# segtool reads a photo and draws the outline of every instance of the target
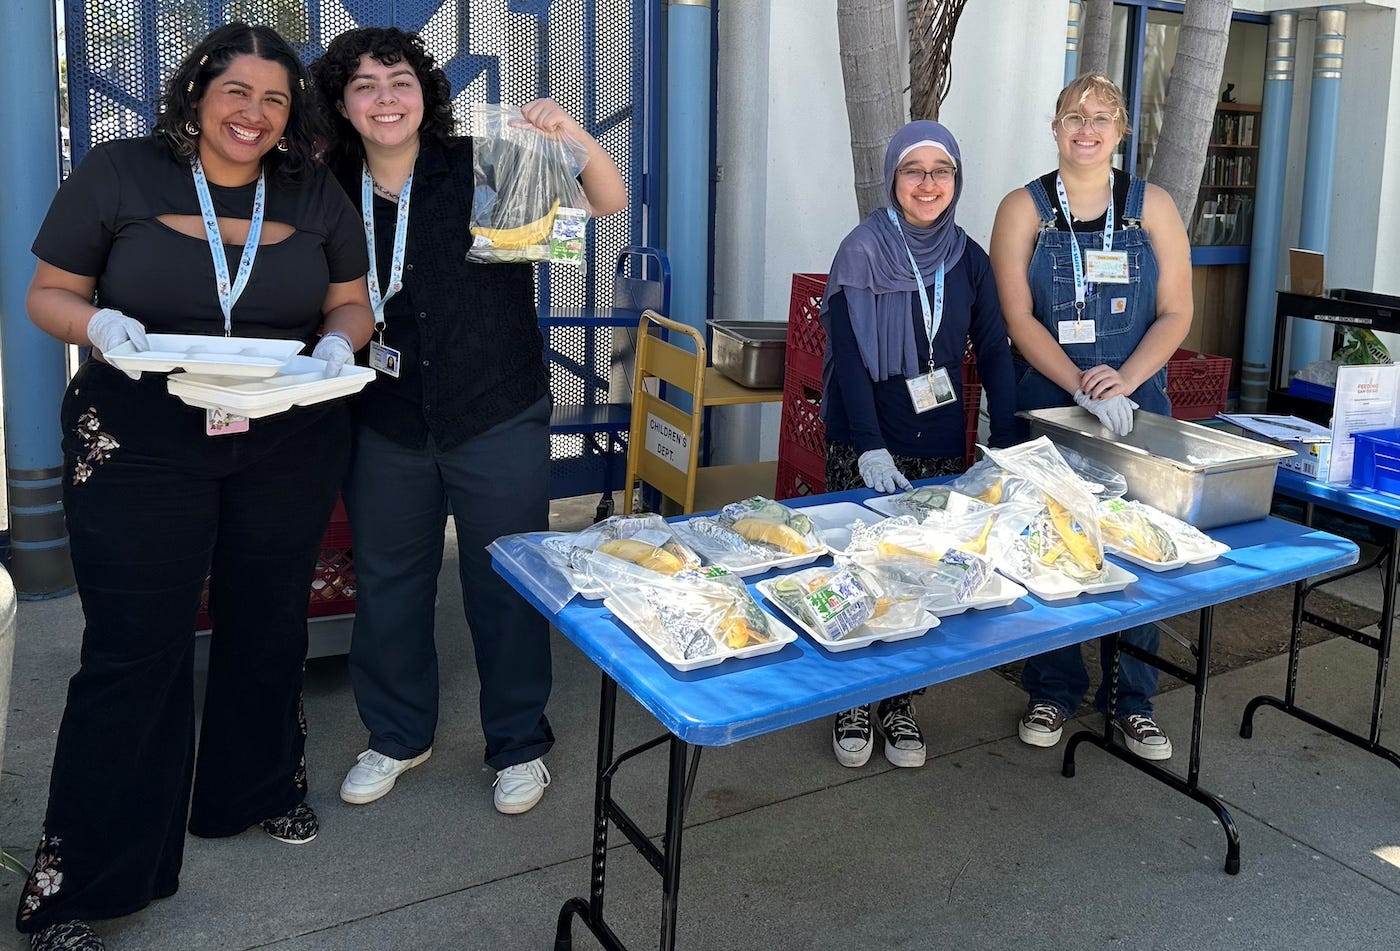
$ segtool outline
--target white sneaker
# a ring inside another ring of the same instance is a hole
[[[494,802],[496,810],[504,814],[519,814],[529,811],[539,802],[552,779],[542,760],[538,758],[527,762],[510,766],[498,771],[494,786]]]
[[[358,755],[356,764],[350,769],[340,789],[340,799],[351,804],[366,804],[383,797],[394,787],[398,775],[428,760],[432,752],[430,748],[418,756],[403,760],[395,759],[372,750],[367,750]]]

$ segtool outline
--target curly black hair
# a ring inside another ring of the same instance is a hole
[[[419,135],[431,135],[444,142],[453,134],[455,127],[450,82],[418,35],[392,27],[355,29],[339,34],[311,66],[324,120],[332,135],[327,157],[334,168],[344,161],[359,162],[364,154],[361,138],[353,126],[337,107],[343,102],[345,88],[357,69],[362,55],[367,54],[386,67],[405,61],[413,68],[422,89],[425,108]]]
[[[250,55],[282,65],[287,71],[291,96],[288,121],[284,135],[287,149],[273,148],[264,158],[264,165],[270,176],[288,184],[300,184],[309,179],[326,138],[326,133],[313,93],[310,75],[289,43],[271,27],[235,22],[218,28],[207,34],[185,58],[169,79],[161,98],[160,109],[154,131],[165,138],[174,153],[180,158],[192,158],[198,151],[198,138],[189,134],[186,125],[197,121],[197,105],[207,88],[225,71],[232,60],[241,55]]]

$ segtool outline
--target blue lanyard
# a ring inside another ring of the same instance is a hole
[[[224,317],[224,334],[231,337],[231,312],[246,287],[256,256],[265,213],[265,175],[260,169],[247,235],[235,280],[231,284],[217,217],[202,164],[196,156],[192,164],[195,185],[200,204],[207,240],[210,248],[221,309]]]
[[[1071,247],[1075,293],[1075,305],[1077,313],[1083,310],[1087,296],[1092,292],[1092,285],[1087,283],[1079,245],[1073,229],[1073,221],[1067,196],[1061,177],[1057,172],[1056,179],[1057,196],[1071,235]],[[1103,251],[1111,251],[1114,226],[1113,174],[1110,169],[1109,178],[1110,198],[1105,214],[1105,223],[1103,237]]]
[[[887,214],[899,233],[903,242],[915,277],[924,318],[924,322],[929,348],[929,367],[931,372],[935,369],[934,348],[934,339],[941,324],[944,307],[944,291],[945,263],[940,261],[935,277],[934,302],[931,310],[921,273],[905,238],[894,208],[887,207]]]
[[[388,300],[402,289],[407,229],[410,211],[410,200],[413,175],[409,174],[399,194],[388,289],[381,297],[376,252],[373,206],[373,180],[367,164],[363,165],[362,180],[362,214],[370,261],[370,266],[367,276],[369,295],[375,319],[375,330],[382,334],[385,327],[384,308]]]

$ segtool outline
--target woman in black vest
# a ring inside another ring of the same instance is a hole
[[[434,603],[449,506],[455,522],[466,616],[475,647],[486,763],[497,771],[494,805],[503,813],[525,813],[538,802],[551,778],[541,759],[554,742],[544,711],[552,684],[548,623],[492,570],[485,546],[501,535],[547,528],[550,396],[530,265],[467,263],[473,195],[472,139],[454,136],[450,83],[417,36],[394,29],[355,29],[336,38],[313,67],[323,107],[336,132],[328,160],[348,195],[361,208],[371,249],[371,300],[380,310],[368,363],[381,371],[358,400],[351,470],[345,491],[358,577],[358,604],[349,665],[357,704],[371,740],[341,785],[342,800],[369,803],[390,792],[399,774],[430,757],[438,713],[438,676],[434,634]],[[596,217],[625,207],[626,188],[613,161],[579,125],[548,99],[524,106],[524,119],[546,133],[565,135],[589,150],[580,181]]]

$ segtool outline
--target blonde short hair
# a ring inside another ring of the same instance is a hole
[[[1128,124],[1128,107],[1124,96],[1117,84],[1103,74],[1085,73],[1077,77],[1062,89],[1057,98],[1054,122],[1057,123],[1061,117],[1081,106],[1091,94],[1113,109],[1118,122],[1120,134],[1126,135],[1131,131]]]

